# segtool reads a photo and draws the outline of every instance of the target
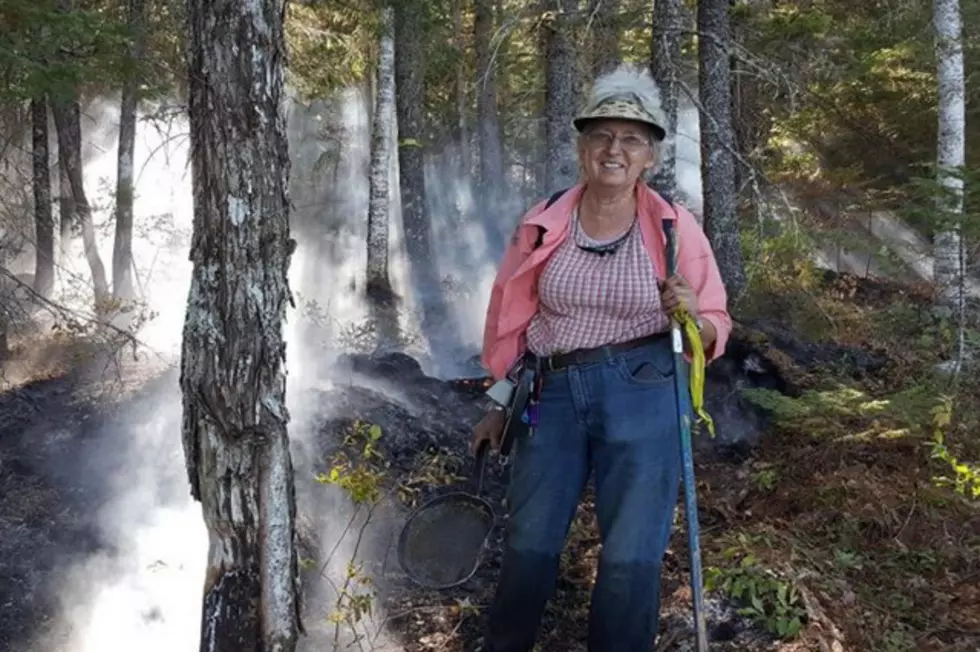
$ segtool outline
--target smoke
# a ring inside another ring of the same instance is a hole
[[[137,284],[149,320],[139,328],[140,359],[128,363],[123,375],[135,398],[118,400],[118,414],[103,424],[72,472],[79,486],[94,496],[91,517],[102,545],[101,551],[63,569],[59,593],[61,612],[58,624],[32,644],[33,651],[108,652],[136,649],[151,651],[194,649],[199,635],[201,597],[208,545],[199,505],[190,499],[180,441],[181,401],[176,372],[191,264],[188,259],[193,213],[187,120],[179,115],[158,120],[158,112],[141,115],[137,124],[134,253]],[[352,537],[337,539],[351,515],[350,507],[334,489],[313,484],[310,451],[316,420],[327,416],[304,401],[308,392],[332,387],[329,367],[336,346],[371,346],[358,340],[358,325],[370,317],[362,299],[367,192],[368,128],[363,94],[354,90],[312,107],[290,104],[288,125],[293,164],[291,189],[293,237],[299,242],[289,272],[298,307],[289,313],[286,328],[290,433],[299,454],[294,455],[301,506],[325,531],[312,533],[325,550],[337,547],[326,575],[337,580],[354,554]],[[118,116],[117,102],[105,99],[89,106],[82,126],[86,152],[85,185],[97,231],[99,251],[108,268],[111,259]],[[90,272],[80,243],[73,241],[60,259],[54,300],[84,313],[91,303]],[[401,231],[397,213],[392,218],[391,271],[396,292],[410,297],[401,249]],[[312,622],[325,621],[333,597],[327,585],[308,587],[323,603],[310,605]],[[304,639],[304,646],[316,645],[317,635]],[[410,315],[401,324],[409,331],[412,327]]]
[[[105,424],[72,473],[81,485],[99,482],[107,499],[91,514],[104,544],[102,551],[64,569],[60,593],[62,612],[59,625],[32,649],[56,652],[170,651],[196,648],[208,541],[198,505],[189,496],[180,441],[181,403],[176,373],[191,265],[188,259],[193,211],[187,120],[177,112],[159,106],[152,114],[141,115],[137,125],[134,254],[135,281],[149,319],[137,332],[142,354],[126,371],[136,397],[119,402],[122,411]],[[309,106],[291,102],[287,113],[291,160],[292,234],[299,244],[291,264],[290,283],[298,301],[286,324],[289,405],[302,513],[311,509],[325,530],[315,533],[323,550],[338,548],[327,574],[338,577],[354,552],[353,537],[339,537],[352,511],[337,491],[310,483],[315,421],[329,415],[308,397],[333,386],[330,365],[339,348],[370,350],[377,344],[370,310],[363,300],[371,111],[369,94],[359,87]],[[434,262],[452,313],[443,329],[451,329],[464,348],[449,355],[423,337],[403,245],[397,179],[397,155],[391,161],[390,275],[395,292],[405,300],[399,319],[409,353],[420,358],[426,371],[442,376],[475,373],[471,358],[478,353],[487,301],[500,254],[488,232],[509,233],[523,211],[538,198],[507,192],[508,201],[493,213],[499,224],[485,224],[486,207],[476,206],[477,191],[450,151],[430,155],[425,166]],[[119,102],[105,99],[88,106],[82,125],[85,148],[85,187],[93,212],[101,257],[110,270]],[[700,212],[700,178],[696,111],[681,110],[678,139],[678,184],[692,210]],[[83,311],[91,301],[90,271],[77,238],[59,260],[54,300]],[[329,586],[313,587],[314,596],[330,596]],[[381,545],[383,529],[370,535],[377,539],[366,551]],[[330,605],[312,605],[325,618]]]
[[[677,186],[683,204],[697,216],[701,216],[703,212],[703,199],[701,169],[699,114],[698,109],[689,103],[681,102],[678,108],[677,125],[677,133],[675,139],[675,174]]]

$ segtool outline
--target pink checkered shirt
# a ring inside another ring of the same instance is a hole
[[[643,244],[640,230],[635,224],[626,240],[615,253],[604,255],[582,250],[578,245],[596,247],[608,243],[593,240],[582,230],[576,213],[572,215],[571,233],[564,243],[552,254],[539,279],[539,309],[527,328],[527,345],[531,352],[540,356],[622,342],[669,330],[669,320],[661,308],[657,276],[652,261]]]

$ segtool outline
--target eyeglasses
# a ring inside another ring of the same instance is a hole
[[[585,139],[590,146],[596,148],[611,148],[617,139],[624,150],[632,152],[638,152],[651,145],[650,139],[634,134],[617,135],[606,131],[599,130],[590,132],[585,135]]]

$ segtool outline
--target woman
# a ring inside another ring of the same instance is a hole
[[[552,203],[542,202],[525,215],[501,264],[492,292],[484,334],[483,362],[499,382],[524,363],[541,370],[530,433],[517,439],[508,497],[507,547],[484,642],[485,652],[530,652],[542,614],[553,590],[568,529],[589,476],[594,472],[597,518],[603,546],[590,609],[588,644],[590,652],[649,652],[658,628],[661,562],[668,543],[680,480],[679,440],[668,317],[683,307],[696,317],[708,362],[722,354],[731,328],[724,289],[710,245],[691,213],[677,205],[676,210],[641,180],[658,164],[658,148],[668,134],[657,88],[648,75],[624,67],[596,81],[587,109],[573,122],[579,133],[577,149],[583,180]],[[486,439],[497,449],[506,416],[503,409],[493,409],[475,428],[473,448]],[[663,219],[673,220],[678,241],[678,273],[667,279]]]

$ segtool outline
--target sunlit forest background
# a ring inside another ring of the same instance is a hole
[[[709,407],[719,424],[719,437],[697,436],[698,492],[713,641],[723,650],[946,651],[980,650],[980,385],[976,371],[980,285],[980,0],[700,0],[390,0],[222,3],[266,22],[282,8],[285,134],[288,147],[288,235],[297,243],[287,270],[292,301],[283,328],[304,632],[298,650],[473,650],[499,565],[499,531],[477,576],[463,587],[444,593],[414,589],[394,567],[391,543],[408,511],[467,477],[467,437],[479,416],[487,372],[478,363],[485,310],[497,263],[523,212],[577,179],[572,118],[596,76],[624,63],[650,69],[676,102],[676,197],[700,218],[718,253],[736,326],[727,356],[709,370]],[[196,75],[213,74],[192,32],[206,22],[207,6],[157,0],[3,0],[0,20],[0,650],[22,651],[195,650],[202,635],[202,587],[207,571],[208,532],[188,487],[178,366],[191,347],[185,328],[194,267],[191,243],[205,228],[196,218],[192,133],[207,117],[188,115]],[[573,525],[559,586],[542,630],[541,650],[585,650],[584,627],[599,542],[587,497]],[[685,525],[680,515],[665,568],[661,650],[692,650]],[[669,64],[656,56],[658,40],[670,37],[679,53]],[[712,46],[727,75],[706,77],[706,53]],[[502,497],[508,471],[493,469],[489,492]]]

